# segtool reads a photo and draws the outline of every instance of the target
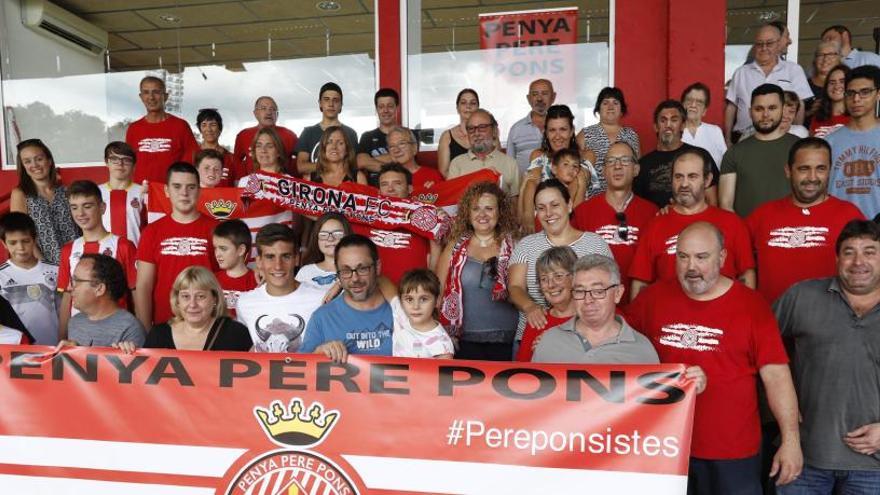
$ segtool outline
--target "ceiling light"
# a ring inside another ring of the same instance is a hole
[[[328,11],[336,11],[340,10],[341,6],[337,1],[331,0],[324,0],[317,3],[316,6],[319,10]]]
[[[163,14],[161,14],[158,16],[160,20],[170,24],[177,24],[181,22],[181,18],[178,16],[173,14],[167,13]]]

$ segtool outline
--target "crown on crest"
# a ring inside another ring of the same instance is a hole
[[[286,409],[279,400],[272,401],[268,409],[256,406],[253,411],[265,433],[277,444],[302,447],[312,446],[320,443],[333,427],[340,415],[338,411],[324,411],[322,404],[315,402],[306,410],[302,400],[298,398],[292,398]]]
[[[215,199],[205,203],[205,208],[216,218],[226,218],[230,216],[235,209],[237,205],[234,201],[223,199]]]

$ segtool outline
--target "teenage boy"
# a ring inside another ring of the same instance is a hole
[[[294,231],[283,224],[273,223],[260,228],[255,240],[257,251],[257,268],[263,275],[265,283],[252,291],[241,294],[238,305],[237,319],[249,328],[256,352],[299,352],[306,327],[313,313],[322,304],[322,293],[300,288],[300,284],[296,281],[294,271],[298,261],[298,248]]]
[[[343,95],[342,90],[338,84],[329,81],[320,88],[318,102],[322,117],[320,122],[312,126],[304,127],[296,146],[296,162],[298,173],[302,175],[315,172],[317,168],[317,160],[320,155],[319,150],[320,139],[325,129],[331,126],[341,126],[347,139],[349,147],[356,147],[358,143],[357,134],[355,130],[341,123],[338,117],[342,110]]]
[[[81,257],[85,254],[102,254],[115,258],[122,265],[129,288],[134,290],[136,282],[136,273],[135,264],[137,249],[131,241],[107,231],[102,222],[102,216],[106,209],[98,186],[93,182],[86,180],[72,182],[68,190],[68,201],[73,219],[83,232],[82,236],[64,245],[61,252],[58,281],[58,291],[62,293],[60,317],[60,332],[63,338],[67,336],[69,318],[78,312],[71,304],[71,279]],[[123,298],[120,305],[124,308],[130,307],[127,298]]]
[[[242,293],[255,289],[258,285],[254,272],[247,267],[247,259],[251,251],[252,240],[250,230],[246,223],[238,219],[222,221],[214,230],[213,235],[214,255],[219,269],[215,275],[224,293],[227,308],[231,316],[235,318],[239,298]]]
[[[109,176],[108,182],[99,185],[102,199],[107,206],[102,216],[102,222],[105,229],[120,237],[126,237],[137,247],[142,229],[146,222],[146,209],[144,203],[144,190],[142,184],[136,184],[132,180],[136,157],[134,150],[126,142],[114,141],[105,146],[104,159],[108,168]]]
[[[169,296],[175,279],[182,270],[190,266],[199,265],[216,272],[212,241],[213,232],[216,222],[200,213],[196,208],[199,194],[199,178],[197,170],[189,163],[177,162],[168,167],[164,189],[172,207],[172,213],[148,225],[143,232],[137,255],[138,264],[137,287],[134,298],[136,314],[146,329],[152,328],[154,322],[165,322],[172,317]]]
[[[35,254],[36,238],[36,227],[33,221],[27,214],[19,212],[11,212],[0,218],[0,239],[10,258],[0,266],[0,296],[9,303],[17,316],[7,315],[7,321],[0,321],[3,325],[21,330],[28,329],[36,345],[56,345],[59,339],[58,316],[59,301],[56,291],[58,275],[58,266],[50,264],[38,259]]]

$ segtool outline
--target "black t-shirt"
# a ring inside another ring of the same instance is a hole
[[[633,183],[633,190],[635,194],[654,203],[660,208],[669,205],[672,198],[672,163],[677,154],[689,149],[698,149],[693,146],[683,142],[681,147],[673,151],[665,151],[655,150],[639,158],[640,171]],[[713,174],[711,185],[716,187],[720,174],[717,165],[707,152],[706,156],[710,160]]]
[[[33,336],[25,327],[12,305],[4,297],[0,296],[0,325],[20,331],[25,334],[29,342],[33,343],[35,340]]]
[[[222,317],[217,319],[212,327],[206,340],[206,346],[214,338],[213,345],[207,350],[226,351],[248,351],[254,346],[249,332],[246,326],[239,322],[226,317]],[[146,337],[144,348],[176,349],[172,333],[171,326],[166,322],[153,327]],[[219,331],[215,340],[213,334]]]
[[[385,155],[389,153],[387,146],[387,135],[378,128],[368,131],[361,135],[357,151],[359,153],[365,153],[374,158],[381,155]],[[374,187],[378,187],[379,173],[371,171],[367,173],[368,184]]]
[[[321,127],[320,123],[311,126],[305,127],[299,137],[295,151],[296,153],[305,152],[309,153],[309,161],[317,164],[320,148],[320,140],[324,131]],[[358,142],[357,134],[355,130],[343,124],[341,124],[344,133],[351,146],[355,147]]]

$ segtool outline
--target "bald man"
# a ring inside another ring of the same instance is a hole
[[[250,150],[252,142],[258,130],[264,127],[271,127],[275,129],[281,139],[284,146],[284,152],[288,163],[294,163],[294,150],[298,141],[296,133],[285,127],[277,125],[279,110],[276,101],[270,96],[259,96],[255,102],[253,113],[258,125],[241,130],[236,137],[234,148],[235,168],[232,179],[233,184],[240,178],[253,172],[253,164]]]
[[[690,461],[688,495],[761,494],[761,424],[758,407],[758,376],[766,389],[770,407],[781,429],[782,443],[774,458],[770,476],[775,477],[777,485],[787,484],[798,476],[803,465],[799,436],[797,401],[785,351],[774,316],[768,303],[758,293],[739,282],[720,274],[726,255],[723,233],[710,223],[701,221],[690,225],[679,234],[676,245],[676,281],[660,281],[642,291],[627,310],[627,320],[651,340],[662,362],[699,366],[705,371],[709,386],[697,399]]]

